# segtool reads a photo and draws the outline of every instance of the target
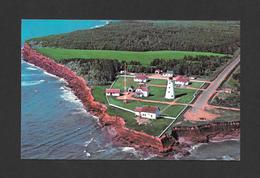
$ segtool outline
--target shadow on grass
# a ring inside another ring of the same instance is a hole
[[[175,95],[175,98],[177,98],[187,95],[187,93],[183,93],[181,94]]]

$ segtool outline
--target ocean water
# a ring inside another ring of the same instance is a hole
[[[134,148],[128,147],[121,147],[112,145],[110,139],[108,138],[106,130],[99,127],[97,119],[85,111],[82,104],[67,86],[65,81],[47,73],[40,69],[22,60],[21,63],[21,152],[21,159],[125,159],[129,160],[168,159],[173,159],[173,155],[163,158],[159,157],[155,155],[135,150]],[[22,20],[22,42],[29,38],[61,33],[82,29],[96,28],[107,24],[109,21],[93,21],[81,20],[83,21],[56,20],[52,21],[48,20]],[[239,155],[240,145],[239,141],[227,141],[224,142],[205,144],[195,146],[192,150],[192,154],[185,158],[177,158],[180,159],[199,159],[214,160],[218,159],[225,160],[229,160],[240,159]]]

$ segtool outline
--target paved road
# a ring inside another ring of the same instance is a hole
[[[207,105],[208,101],[212,95],[216,92],[217,89],[225,79],[230,73],[237,65],[240,61],[240,55],[239,55],[229,64],[225,67],[223,71],[217,76],[215,80],[211,82],[207,89],[202,92],[197,99],[194,104],[192,110],[194,112],[198,111],[200,109],[204,109]]]

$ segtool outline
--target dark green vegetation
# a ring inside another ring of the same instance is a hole
[[[190,75],[204,76],[202,75],[209,76],[214,73],[215,70],[219,67],[226,63],[229,59],[229,57],[218,57],[210,56],[212,57],[206,56],[199,56],[195,57],[187,56],[181,60],[177,60],[173,59],[174,60],[168,60],[156,59],[151,62],[151,66],[155,66],[160,69],[164,70],[173,70],[175,75],[176,74],[185,75],[191,76]]]
[[[79,75],[84,77],[83,78],[87,81],[89,85],[101,85],[108,84],[112,83],[115,79],[117,72],[121,70],[120,69],[122,65],[116,60],[87,60],[83,61],[79,59],[74,59],[76,60],[65,60],[60,63],[64,64],[72,70],[76,72],[78,76]]]
[[[153,59],[162,59],[166,60],[173,59],[181,59],[185,57],[186,56],[193,56],[191,57],[200,56],[216,56],[220,57],[227,56],[224,54],[207,52],[203,52],[181,51],[150,51],[142,52],[126,51],[104,50],[86,50],[72,49],[52,48],[47,47],[43,48],[37,48],[37,52],[38,51],[44,55],[56,60],[59,61],[66,59],[105,59],[103,60],[110,59],[115,59],[121,61],[125,61],[129,63],[132,61],[134,61],[138,62],[143,65],[150,65]]]
[[[148,51],[167,50],[190,51],[204,51],[231,54],[235,51],[240,44],[240,23],[237,21],[179,21],[121,21],[116,23],[112,23],[101,28],[86,30],[79,30],[74,32],[57,35],[53,35],[45,37],[30,39],[31,44],[42,46],[55,47],[73,49],[107,50],[134,51]]]
[[[238,67],[234,72],[223,85],[222,88],[223,89],[227,88],[230,89],[231,89],[231,93],[221,93],[216,96],[211,102],[211,104],[220,106],[235,107],[240,107],[240,67]]]

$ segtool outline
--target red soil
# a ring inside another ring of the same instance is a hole
[[[196,121],[201,121],[205,120],[206,121],[213,120],[219,117],[221,116],[219,115],[208,112],[206,109],[202,109],[198,110],[195,112],[191,109],[189,109],[184,115],[185,120]]]

